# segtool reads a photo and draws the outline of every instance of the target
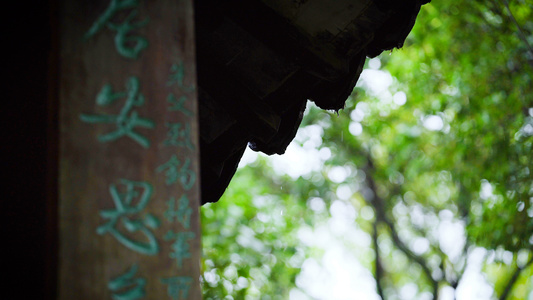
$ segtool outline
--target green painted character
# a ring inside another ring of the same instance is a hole
[[[96,20],[88,31],[85,35],[86,39],[90,38],[94,36],[105,27],[110,20],[114,17],[116,13],[122,10],[130,9],[138,7],[139,3],[139,0],[111,0],[109,5],[102,15]]]
[[[165,163],[159,166],[155,171],[160,172],[165,171],[166,179],[166,184],[171,185],[179,181],[182,185],[185,190],[190,190],[194,184],[196,180],[196,173],[192,170],[189,169],[191,161],[188,157],[180,168],[181,163],[175,155],[171,155],[173,156]]]
[[[191,92],[195,90],[195,89],[194,85],[190,86],[185,86],[184,84],[185,72],[184,64],[180,59],[179,63],[176,63],[171,66],[170,71],[169,79],[167,82],[167,86],[171,86],[172,85],[177,84],[181,91],[186,92]]]
[[[167,138],[164,142],[164,145],[170,146],[185,147],[190,148],[188,149],[194,150],[195,148],[191,140],[191,129],[189,124],[185,124],[184,127],[182,123],[176,122],[178,123],[166,123],[166,125],[169,129],[167,133]]]
[[[164,213],[164,215],[170,223],[174,220],[174,219],[182,225],[186,229],[190,229],[190,222],[191,216],[193,212],[189,204],[189,200],[186,194],[183,194],[180,199],[177,202],[174,197],[172,197],[167,201],[168,209]],[[178,206],[176,208],[176,201]]]
[[[132,24],[131,21],[138,13],[136,9],[139,5],[139,0],[111,0],[109,5],[102,15],[95,21],[84,37],[88,39],[94,36],[105,27],[106,27],[117,32],[115,39],[115,45],[119,54],[127,58],[136,59],[143,50],[147,48],[148,42],[145,38],[137,36],[132,36],[131,32],[136,29],[146,26],[149,20],[146,20]],[[110,21],[117,13],[129,9],[135,9],[123,20],[121,24],[115,24]]]
[[[116,125],[117,129],[108,133],[98,136],[99,142],[109,142],[114,141],[124,136],[127,136],[145,148],[149,148],[150,142],[146,137],[135,131],[137,127],[152,129],[155,127],[155,123],[150,119],[139,117],[138,112],[133,108],[143,106],[145,102],[145,98],[140,92],[140,82],[137,77],[133,76],[128,79],[125,92],[114,92],[110,84],[105,84],[95,99],[98,106],[107,106],[113,104],[117,99],[126,98],[125,103],[118,115],[97,115],[81,114],[80,118],[83,122],[90,123],[97,123],[112,124]]]
[[[181,277],[175,276],[177,277],[161,278],[161,283],[168,285],[167,294],[171,299],[176,300],[184,300],[188,299],[189,291],[191,286],[193,282],[193,278],[189,277]]]
[[[138,269],[138,265],[135,264],[125,273],[112,280],[108,283],[108,287],[112,292],[113,290],[112,297],[115,300],[131,300],[140,299],[144,298],[146,294],[145,289],[146,283],[146,279],[142,278],[134,278],[135,275]]]
[[[160,220],[156,217],[150,214],[146,214],[143,219],[139,218],[139,214],[145,209],[153,192],[153,186],[146,182],[136,182],[124,179],[120,179],[120,183],[125,187],[123,192],[120,191],[115,184],[110,184],[110,192],[116,209],[104,210],[100,211],[100,216],[109,221],[97,228],[97,233],[101,235],[108,233],[118,240],[121,244],[134,251],[148,255],[156,255],[159,251],[159,245],[157,240],[151,230],[160,227]],[[143,235],[145,240],[142,242],[136,240],[131,236],[138,232]],[[125,235],[124,231],[128,232]]]
[[[167,101],[173,105],[168,108],[169,111],[179,111],[181,112],[187,116],[192,116],[193,114],[190,110],[186,109],[184,105],[187,99],[187,97],[183,95],[178,99],[175,97],[173,93],[170,93],[167,98]]]
[[[127,58],[137,59],[141,52],[148,47],[148,40],[144,38],[139,36],[135,36],[130,34],[131,31],[145,26],[148,22],[148,19],[134,24],[130,23],[132,18],[137,15],[137,11],[133,11],[121,24],[108,23],[108,28],[116,31],[115,41],[115,45],[117,49],[118,53]]]
[[[196,237],[195,233],[190,231],[186,232],[179,232],[175,233],[170,230],[165,235],[163,238],[168,241],[170,240],[174,240],[171,246],[172,251],[168,256],[175,259],[178,267],[181,268],[183,267],[183,260],[191,257],[190,247],[187,242],[195,238]]]

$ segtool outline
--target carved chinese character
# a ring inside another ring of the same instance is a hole
[[[167,82],[167,86],[171,86],[172,85],[177,84],[181,91],[186,92],[191,92],[195,90],[195,89],[194,85],[185,87],[187,86],[184,85],[185,71],[184,65],[182,61],[180,61],[180,62],[176,64],[176,63],[171,66],[170,72],[169,79]]]
[[[85,35],[85,38],[89,38],[97,34],[115,15],[118,11],[134,8],[139,5],[139,0],[111,0],[109,5],[102,15],[95,21],[89,30]]]
[[[121,244],[134,251],[148,255],[156,255],[159,251],[159,245],[153,233],[149,228],[154,229],[160,227],[160,222],[158,218],[150,214],[146,214],[142,219],[138,216],[146,207],[149,201],[153,191],[152,185],[146,182],[136,182],[124,179],[120,179],[120,183],[124,186],[125,191],[121,192],[114,183],[110,185],[110,192],[116,209],[104,210],[100,211],[100,216],[110,221],[97,228],[97,233],[101,235],[108,233],[118,240]],[[139,241],[131,236],[138,232],[144,235],[144,241]]]
[[[114,40],[118,53],[127,58],[136,59],[142,51],[148,47],[148,40],[144,38],[139,36],[135,36],[130,34],[133,30],[140,28],[144,26],[148,23],[148,20],[144,20],[144,21],[131,24],[131,19],[137,15],[137,11],[133,11],[121,24],[114,24],[109,22],[107,27],[117,32]]]
[[[175,259],[178,267],[181,268],[183,265],[183,260],[191,257],[190,247],[187,241],[194,239],[196,235],[194,232],[179,232],[175,233],[172,231],[170,231],[165,234],[164,239],[168,241],[170,240],[174,240],[171,246],[172,250],[168,256]]]
[[[169,111],[179,111],[186,115],[187,116],[192,116],[193,114],[191,111],[185,108],[184,104],[187,99],[187,97],[186,96],[182,96],[178,99],[173,95],[175,94],[170,93],[167,98],[167,101],[173,105],[168,108]]]
[[[142,278],[134,278],[135,275],[138,269],[138,265],[136,264],[131,267],[129,271],[112,280],[108,284],[108,288],[113,291],[112,295],[113,299],[118,300],[132,300],[144,298],[146,294],[145,289],[146,283],[146,279]]]
[[[97,123],[112,124],[116,125],[117,129],[108,133],[98,136],[98,140],[102,142],[107,142],[114,141],[124,136],[129,137],[147,149],[150,145],[150,141],[144,136],[134,130],[138,127],[147,128],[151,129],[155,127],[155,123],[149,119],[140,117],[134,107],[139,107],[143,106],[145,102],[145,98],[140,92],[140,83],[138,77],[130,77],[126,84],[126,92],[113,92],[112,86],[106,83],[97,96],[96,103],[100,106],[107,106],[113,104],[117,99],[126,98],[124,105],[118,115],[97,115],[81,114],[80,118],[83,122],[92,123]]]
[[[189,169],[190,165],[190,160],[188,157],[181,167],[179,167],[181,163],[174,154],[166,163],[159,166],[155,171],[160,172],[165,171],[166,179],[166,184],[171,185],[175,183],[179,180],[185,190],[189,190],[194,184],[196,180],[196,173],[192,170]]]
[[[116,31],[115,43],[118,53],[127,58],[135,59],[139,57],[140,52],[147,48],[148,42],[145,38],[138,36],[134,36],[130,33],[136,29],[146,26],[149,20],[146,20],[132,24],[131,21],[138,14],[136,9],[131,12],[120,24],[111,23],[111,19],[119,12],[125,10],[136,8],[140,5],[138,0],[111,0],[110,4],[104,12],[93,24],[85,35],[85,39],[88,39],[94,36],[105,27]]]
[[[177,221],[182,224],[185,229],[190,229],[190,222],[191,216],[193,211],[189,205],[189,201],[188,197],[184,193],[177,202],[173,196],[167,201],[168,209],[164,212],[164,216],[166,217],[169,222],[171,222],[175,219]],[[177,209],[176,206],[176,201],[177,203]]]
[[[169,129],[167,133],[167,138],[164,142],[164,145],[171,146],[186,147],[194,151],[194,146],[191,140],[191,129],[189,124],[185,124],[184,127],[182,123],[176,122],[178,123],[166,123],[166,125]]]
[[[161,283],[168,285],[167,294],[171,299],[176,300],[183,300],[188,299],[189,290],[194,280],[190,277],[171,277],[169,278],[161,278]]]

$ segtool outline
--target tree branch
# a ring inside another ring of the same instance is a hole
[[[522,271],[530,266],[533,262],[533,255],[529,260],[523,267],[518,267],[517,265],[517,268],[509,280],[502,294],[499,299],[502,300],[506,300],[512,290],[514,285],[516,282]]]
[[[421,267],[427,278],[430,282],[432,286],[433,290],[434,299],[438,299],[438,282],[432,278],[431,271],[428,266],[424,258],[415,254],[403,243],[399,237],[395,228],[394,224],[388,220],[384,220],[385,224],[389,227],[394,244],[411,260],[418,264]]]
[[[383,268],[382,268],[380,255],[378,243],[378,218],[376,218],[373,223],[373,231],[372,238],[375,256],[375,276],[377,288],[378,295],[380,296],[382,300],[385,300],[381,283],[381,281],[383,277]]]
[[[424,258],[413,253],[400,239],[393,222],[388,219],[385,212],[385,201],[379,197],[374,179],[371,175],[375,169],[371,156],[367,155],[367,165],[364,171],[367,174],[366,179],[368,186],[374,194],[374,200],[369,202],[374,208],[376,212],[376,222],[381,222],[387,225],[390,231],[393,242],[399,250],[403,252],[409,259],[417,264],[421,267],[432,287],[434,299],[438,299],[438,282],[432,278],[431,271],[427,263]]]
[[[519,24],[515,18],[509,6],[509,4],[508,0],[502,0],[508,12],[510,18],[517,28],[520,37],[528,49],[531,56],[533,59],[533,49],[531,45],[529,43],[526,36],[523,31]],[[531,62],[531,59],[528,60]]]
[[[458,181],[459,187],[458,208],[461,219],[465,221],[466,224],[468,224],[470,216],[469,215],[471,203],[471,196],[467,189],[462,182]],[[465,244],[462,250],[462,256],[465,257],[465,262],[462,267],[460,272],[458,272],[456,281],[450,283],[455,289],[462,278],[467,265],[468,251],[471,244],[470,238],[467,233],[465,236]]]

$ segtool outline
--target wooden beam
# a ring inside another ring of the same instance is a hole
[[[59,143],[59,252],[58,299],[202,299],[199,284],[200,237],[199,216],[199,157],[193,17],[192,0],[161,1],[125,0],[60,1],[59,48]]]

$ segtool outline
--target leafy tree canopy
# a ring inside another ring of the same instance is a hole
[[[509,299],[533,299],[533,81],[533,5],[525,0],[495,1],[436,1],[424,6],[404,48],[368,61],[359,83],[344,109],[336,114],[309,107],[297,137],[284,156],[272,159],[248,153],[221,202],[202,206],[203,246],[203,290],[205,299],[380,299]],[[351,282],[342,285],[342,278],[350,278]]]

